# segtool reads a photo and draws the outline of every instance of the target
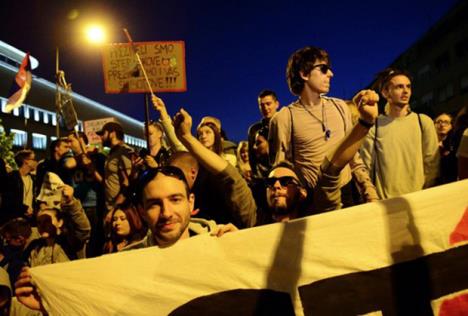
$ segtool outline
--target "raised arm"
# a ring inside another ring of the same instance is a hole
[[[207,171],[216,176],[223,189],[224,198],[228,204],[232,214],[236,220],[236,224],[240,227],[251,227],[255,225],[256,221],[256,204],[251,191],[247,183],[236,169],[220,156],[214,152],[205,147],[191,134],[192,120],[190,116],[185,110],[181,109],[176,115],[174,119],[174,126],[178,137],[189,151]]]
[[[165,134],[168,140],[169,144],[174,152],[181,151],[187,151],[187,150],[177,137],[174,130],[174,126],[172,125],[172,121],[168,113],[165,105],[163,100],[153,95],[152,99],[153,105],[155,110],[159,112],[160,116],[160,121],[164,129]]]
[[[63,194],[61,203],[61,207],[63,211],[67,213],[72,221],[72,228],[73,230],[69,236],[69,241],[73,247],[75,251],[79,251],[85,243],[90,237],[91,231],[91,225],[85,213],[80,201],[73,196],[74,191],[72,187],[64,184]]]
[[[182,108],[174,117],[174,127],[177,136],[181,142],[195,157],[203,167],[211,173],[215,174],[223,171],[228,166],[228,162],[220,156],[202,145],[191,133],[192,119],[190,115]]]
[[[358,151],[362,143],[370,128],[373,126],[378,115],[378,108],[377,103],[379,99],[378,94],[371,90],[363,90],[356,95],[353,99],[356,104],[358,104],[358,108],[360,115],[359,122],[355,125],[351,131],[343,140],[334,152],[330,160],[330,164],[327,171],[332,174],[338,174],[353,158]]]

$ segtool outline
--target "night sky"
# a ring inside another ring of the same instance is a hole
[[[192,114],[196,125],[204,114],[219,117],[229,138],[239,141],[246,138],[248,126],[260,118],[257,103],[257,95],[263,88],[276,91],[282,105],[286,105],[295,99],[288,89],[285,78],[285,68],[289,55],[298,48],[308,45],[321,47],[329,52],[335,77],[329,95],[342,98],[351,98],[354,93],[368,84],[376,73],[387,66],[420,37],[455,4],[458,0],[326,1],[232,1],[228,0],[210,1],[55,1],[2,1],[0,5],[0,39],[24,51],[28,51],[39,60],[40,66],[32,73],[54,82],[55,72],[55,47],[59,45],[61,53],[61,66],[74,91],[140,120],[144,118],[142,94],[106,95],[104,91],[100,49],[83,42],[81,30],[83,22],[103,20],[110,26],[111,42],[125,42],[122,27],[128,28],[134,41],[185,40],[188,91],[184,93],[160,93],[172,115],[182,106]],[[155,112],[151,109],[151,116],[155,117]]]

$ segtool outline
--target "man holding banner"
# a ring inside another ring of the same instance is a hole
[[[162,168],[151,169],[144,175],[140,182],[141,194],[139,198],[143,205],[143,215],[150,228],[150,238],[142,246],[158,245],[160,247],[169,247],[181,240],[186,239],[192,235],[207,232],[220,236],[227,232],[237,230],[231,225],[216,227],[215,222],[202,224],[191,221],[190,215],[193,209],[194,195],[189,192],[189,188],[183,172],[175,167],[160,167]],[[354,99],[358,104],[361,117],[358,123],[334,152],[330,159],[324,159],[321,169],[323,175],[319,176],[319,184],[323,185],[317,194],[320,207],[327,210],[339,203],[339,188],[337,184],[333,187],[333,179],[338,179],[341,170],[357,152],[363,139],[374,122],[378,114],[377,102],[379,97],[374,91],[367,90],[359,92]],[[287,175],[279,167],[270,172],[270,179],[274,179],[268,193],[268,202],[271,207],[277,210],[281,207],[293,214],[292,205],[288,202],[293,191],[290,185],[296,183],[291,178],[298,179],[296,174]],[[15,285],[17,298],[27,306],[34,309],[42,308],[37,291],[31,284],[31,276],[29,270],[24,269]],[[195,151],[199,151],[202,145],[196,143],[190,131],[191,125],[191,119],[186,111],[182,110],[175,115],[174,123],[179,139],[184,142],[185,146]],[[194,230],[193,224],[197,224]]]

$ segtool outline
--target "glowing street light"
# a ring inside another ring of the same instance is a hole
[[[93,43],[98,44],[104,43],[106,36],[103,27],[96,25],[90,25],[86,30],[86,34],[89,41]]]

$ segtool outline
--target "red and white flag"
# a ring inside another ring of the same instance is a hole
[[[29,51],[24,58],[19,69],[12,86],[5,110],[6,113],[9,113],[22,105],[31,87],[32,78],[30,62],[29,55]]]

